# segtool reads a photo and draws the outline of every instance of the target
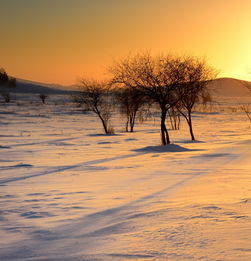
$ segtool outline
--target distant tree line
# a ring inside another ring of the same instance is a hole
[[[95,80],[82,79],[80,86],[81,92],[74,98],[78,103],[84,105],[86,109],[95,113],[99,118],[106,134],[115,132],[110,123],[113,107],[117,106],[126,119],[125,130],[133,132],[135,123],[137,116],[148,110],[151,106],[155,106],[160,112],[160,121],[161,145],[167,145],[171,143],[166,122],[168,117],[174,129],[179,129],[180,117],[184,117],[189,127],[191,139],[195,141],[195,138],[192,121],[192,114],[196,105],[200,100],[207,101],[210,95],[207,86],[209,82],[215,78],[217,74],[214,68],[208,65],[205,60],[197,57],[164,55],[154,56],[149,53],[139,53],[133,56],[129,56],[124,59],[115,62],[109,69],[111,76],[107,82],[99,82]]]

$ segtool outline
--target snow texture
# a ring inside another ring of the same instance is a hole
[[[84,114],[63,95],[51,95],[45,105],[34,95],[16,94],[14,101],[9,104],[1,104],[0,123],[0,225],[0,261],[54,261],[111,260],[251,260],[251,141],[250,124],[244,113],[237,109],[237,99],[222,99],[212,108],[194,113],[194,128],[197,141],[191,142],[185,121],[182,121],[181,130],[177,131],[170,130],[171,145],[164,147],[160,146],[159,119],[157,115],[143,124],[136,123],[135,133],[127,133],[123,131],[124,120],[118,115],[114,115],[113,122],[117,135],[103,135],[100,123],[96,117],[90,113]],[[241,101],[246,102],[248,98],[243,97]]]

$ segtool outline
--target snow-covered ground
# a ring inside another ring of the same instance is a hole
[[[115,115],[113,122],[117,135],[103,135],[100,123],[93,114],[83,113],[74,106],[60,103],[58,97],[57,106],[51,97],[45,106],[36,101],[17,100],[8,105],[1,104],[0,113],[0,260],[6,261],[11,260],[25,261],[36,260],[42,261],[123,260],[251,260],[251,126],[244,113],[236,111],[236,99],[229,99],[214,107],[211,113],[195,113],[194,118],[194,128],[198,142],[190,142],[186,124],[183,120],[180,131],[169,131],[173,144],[165,149],[158,147],[160,141],[158,117],[153,118],[142,124],[136,124],[135,133],[124,133],[121,117]]]

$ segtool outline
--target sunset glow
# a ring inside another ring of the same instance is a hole
[[[116,59],[141,50],[150,50],[154,53],[166,53],[170,52],[191,54],[206,57],[209,63],[220,71],[220,77],[232,77],[251,81],[251,51],[251,36],[250,32],[251,24],[250,16],[251,6],[251,0],[223,0],[219,1],[183,0],[66,0],[10,0],[1,2],[0,14],[2,35],[0,44],[1,62],[0,66],[5,68],[11,75],[20,78],[49,83],[74,84],[78,77],[88,76],[100,78],[105,77],[106,68]]]
[[[114,261],[167,261],[210,260],[251,261],[251,35],[251,0],[0,0],[0,58],[0,249],[0,261],[91,261],[95,260]]]

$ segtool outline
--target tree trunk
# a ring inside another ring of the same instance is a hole
[[[178,118],[177,128],[179,131],[180,127],[180,115],[179,113]]]
[[[191,112],[188,112],[188,120],[187,120],[189,127],[190,134],[191,136],[191,140],[193,140],[194,142],[195,138],[193,131],[192,122]]]
[[[100,116],[100,118],[102,122],[103,127],[106,135],[107,134],[108,134],[107,122]]]
[[[127,116],[126,127],[125,128],[126,132],[128,132],[129,118],[129,116]]]
[[[134,127],[136,115],[136,113],[132,113],[132,115],[130,115],[130,132],[133,132],[134,131]]]
[[[173,116],[171,112],[170,111],[169,109],[168,111],[169,117],[172,129],[174,130],[175,128],[173,122]]]
[[[191,139],[192,140],[194,141],[195,139],[195,135],[194,137],[192,122],[191,111],[188,110],[188,115],[187,115],[181,111],[180,110],[181,115],[185,118],[188,124],[190,133]]]
[[[166,145],[170,144],[170,141],[168,132],[165,124],[166,116],[167,112],[166,109],[162,109],[161,114],[161,139],[162,145]]]
[[[107,125],[107,121],[104,120],[102,116],[98,110],[96,110],[97,112],[97,114],[101,121],[106,135],[107,134],[109,133],[108,130]]]

